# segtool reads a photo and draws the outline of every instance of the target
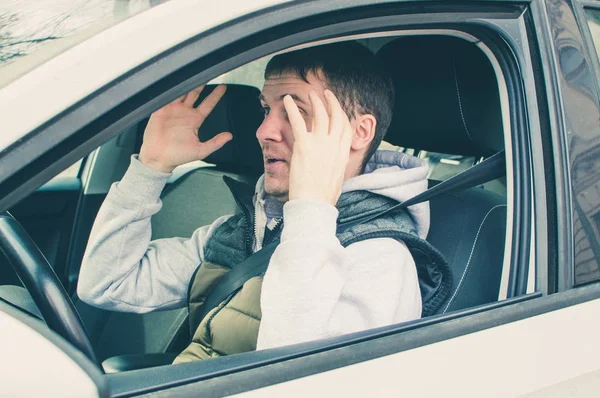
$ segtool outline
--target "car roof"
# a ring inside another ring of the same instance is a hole
[[[173,0],[139,14],[103,31],[41,65],[0,90],[0,119],[3,125],[3,131],[0,135],[0,151],[87,96],[155,56],[209,29],[256,11],[286,2],[288,0],[221,0],[217,8],[212,0]]]

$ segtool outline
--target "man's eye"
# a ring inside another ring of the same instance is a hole
[[[263,112],[265,117],[270,113],[270,108],[268,107],[262,107]]]

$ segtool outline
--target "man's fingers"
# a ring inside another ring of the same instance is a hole
[[[187,94],[186,95],[182,102],[186,105],[190,107],[193,107],[195,103],[203,89],[204,89],[205,85],[201,85]]]
[[[205,142],[198,144],[198,155],[197,159],[202,160],[209,156],[212,153],[216,151],[232,139],[232,134],[228,132],[224,132],[219,134],[211,139]]]
[[[302,117],[298,108],[294,101],[290,95],[286,95],[283,100],[283,103],[287,113],[292,129],[295,140],[302,140],[305,134],[307,134],[305,121]]]
[[[214,108],[225,93],[226,89],[226,86],[221,84],[216,87],[202,102],[197,108],[197,112],[200,114],[201,120],[201,124]]]
[[[308,94],[311,102],[313,114],[312,129],[312,134],[320,134],[327,135],[329,132],[329,117],[326,110],[325,106],[321,100],[315,92],[313,90]]]

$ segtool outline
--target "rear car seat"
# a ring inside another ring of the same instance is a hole
[[[499,91],[495,73],[487,57],[475,44],[459,38],[447,36],[407,36],[390,41],[377,52],[377,57],[393,76],[396,93],[396,99],[393,118],[385,140],[393,145],[421,150],[479,158],[487,157],[504,149],[504,143]],[[427,240],[445,256],[453,271],[452,293],[438,312],[447,312],[491,302],[498,299],[504,257],[506,218],[506,197],[477,187],[455,193],[442,195],[430,201],[431,225]]]
[[[261,91],[254,87],[229,84],[226,93],[199,130],[200,141],[205,141],[224,131],[232,132],[233,140],[205,160],[208,165],[200,162],[183,166],[175,170],[161,197],[164,206],[152,219],[152,238],[189,237],[197,227],[209,224],[218,217],[236,212],[236,205],[222,179],[224,174],[253,184],[263,171],[262,154],[254,133],[264,118],[258,97]],[[182,309],[139,314],[112,312],[99,310],[79,301],[75,304],[85,322],[100,360],[118,355],[146,353],[161,353],[169,351],[181,351],[188,342],[187,309]],[[208,85],[199,99],[198,104],[215,86]],[[139,132],[143,133],[146,121],[140,124]]]

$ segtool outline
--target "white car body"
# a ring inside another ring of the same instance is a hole
[[[573,303],[516,320],[499,321],[496,327],[474,328],[472,332],[453,334],[462,321],[459,316],[444,323],[449,334],[430,343],[371,359],[242,392],[239,396],[425,396],[503,397],[512,396],[542,397],[567,396],[596,396],[600,390],[600,323],[597,316],[600,312],[600,299],[594,297],[596,285],[569,289],[550,297],[549,306],[560,301],[560,293]],[[137,15],[103,31],[44,63],[0,90],[0,152],[7,149],[90,95],[121,78],[164,52],[229,21],[288,2],[279,0],[222,0],[218,2],[202,0],[174,0]],[[0,311],[0,342],[2,382],[0,386],[0,396],[63,396],[86,397],[101,396],[107,392],[96,385],[99,375],[90,376],[89,370],[82,370],[81,363],[85,358],[74,359],[63,351],[66,342],[56,344],[57,337],[49,340],[48,333]],[[533,279],[537,275],[536,258],[532,252],[529,293],[546,290]],[[21,166],[4,162],[0,166],[7,175]],[[510,305],[498,310],[506,316],[520,317],[518,312],[512,313]],[[127,98],[113,97],[114,106]],[[193,395],[193,390],[182,390],[181,395]],[[54,138],[47,138],[46,146],[52,147]],[[542,2],[534,2],[538,10],[544,9]],[[175,67],[166,63],[162,68],[169,70]],[[484,320],[486,314],[481,312],[478,319]],[[38,186],[48,179],[39,178]],[[417,330],[410,337],[416,339]],[[321,2],[324,10],[327,2]]]

